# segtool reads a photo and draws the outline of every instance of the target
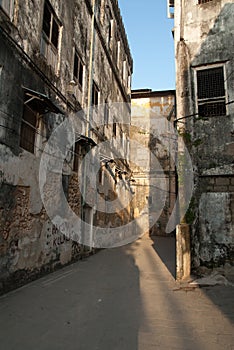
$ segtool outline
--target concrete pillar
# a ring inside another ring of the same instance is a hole
[[[191,262],[190,241],[190,234],[189,225],[187,224],[179,224],[176,228],[176,279],[179,280],[184,280],[189,278],[190,277],[191,269]]]

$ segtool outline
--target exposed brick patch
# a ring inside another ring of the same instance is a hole
[[[215,184],[218,186],[222,186],[229,185],[230,183],[230,178],[226,177],[218,177],[216,178],[215,179]]]
[[[200,191],[203,192],[233,192],[234,190],[234,177],[230,176],[204,176],[200,178]]]

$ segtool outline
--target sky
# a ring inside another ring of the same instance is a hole
[[[119,0],[119,4],[129,42],[130,48],[134,63],[132,85],[132,89],[139,89],[148,88],[153,90],[169,90],[175,88],[175,75],[174,44],[171,31],[173,27],[173,20],[167,18],[167,0]]]

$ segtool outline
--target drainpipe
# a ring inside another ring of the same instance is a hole
[[[90,123],[92,123],[92,112],[91,107],[93,83],[93,73],[94,67],[95,47],[95,25],[96,5],[96,0],[92,0],[92,13],[91,30],[91,34],[90,51],[89,70],[89,75],[88,94],[88,105],[87,116],[86,135],[88,137],[90,137]]]

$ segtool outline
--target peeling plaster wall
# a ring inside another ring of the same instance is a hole
[[[0,291],[5,291],[18,286],[44,273],[82,257],[86,249],[77,242],[63,235],[51,222],[43,205],[39,189],[39,168],[42,153],[46,142],[55,128],[68,118],[75,118],[78,133],[91,138],[97,143],[109,138],[114,145],[112,125],[114,112],[110,113],[109,125],[103,126],[104,118],[102,113],[97,114],[89,126],[86,117],[86,110],[82,117],[79,112],[88,107],[89,96],[93,78],[99,89],[99,103],[130,102],[130,88],[128,80],[123,78],[123,60],[127,62],[127,78],[131,78],[132,68],[132,59],[117,2],[107,0],[108,6],[102,8],[102,15],[95,14],[95,27],[92,72],[90,68],[92,31],[92,8],[89,0],[63,2],[56,0],[49,1],[53,9],[53,14],[60,25],[57,66],[50,65],[41,52],[41,46],[44,0],[16,1],[12,18],[7,15],[0,7],[0,40],[1,44],[0,57],[0,178]],[[45,95],[65,113],[57,113],[50,112],[42,117],[36,135],[36,146],[33,154],[19,147],[21,126],[24,104],[24,93],[22,86]],[[62,179],[64,190],[71,208],[78,217],[82,215],[82,200],[78,173],[73,171],[74,151],[64,162]],[[71,84],[73,77],[74,49],[77,49],[84,65],[82,89],[78,84]],[[111,47],[107,43],[109,19],[107,12],[108,7],[111,11],[116,34],[118,30],[120,45],[118,68],[116,58],[117,34],[112,39]],[[116,138],[124,133],[125,140],[129,139],[129,125],[124,125],[120,117],[117,123]],[[117,221],[121,223],[130,221],[130,208],[125,210],[112,218],[113,222]],[[51,202],[54,207],[59,206],[59,195],[55,199],[49,188],[46,195],[51,197]],[[82,144],[84,153],[79,155],[79,164],[85,153],[92,147]],[[95,182],[97,175],[92,173],[92,162],[87,170]],[[51,173],[51,181],[61,181],[56,173]],[[130,121],[130,111],[128,106],[125,120]],[[123,152],[124,157],[128,157],[127,147]],[[119,163],[124,168],[128,168],[127,164]],[[87,192],[91,190],[87,184]],[[116,150],[113,148],[113,158]],[[98,219],[95,224],[100,225]]]
[[[175,101],[175,96],[173,91],[165,92],[132,92],[132,116],[131,139],[136,142],[131,149],[131,166],[136,182],[134,185],[135,196],[134,201],[135,215],[139,216],[143,213],[149,214],[149,224],[145,231],[149,229],[151,234],[162,235],[168,235],[166,228],[168,222],[174,206],[176,197],[175,176],[175,163],[176,137],[173,126],[174,114],[173,110]],[[155,216],[159,219],[155,223]],[[167,117],[171,118],[169,123]]]
[[[234,112],[234,106],[232,102],[234,98],[233,72],[234,68],[233,59],[234,54],[233,43],[233,37],[234,27],[233,23],[234,7],[234,2],[213,0],[199,5],[196,0],[190,2],[175,0],[175,29],[174,34],[175,42],[176,62],[177,118],[182,118],[190,115],[176,124],[183,136],[190,153],[194,168],[195,184],[193,198],[186,216],[186,220],[191,226],[191,240],[192,266],[206,265],[212,267],[229,262],[234,263],[234,253],[233,218],[231,214],[233,210],[232,198],[233,194],[233,152],[234,142],[233,138]],[[196,84],[196,68],[208,66],[213,64],[224,64],[227,111],[226,116],[216,116],[208,118],[196,118],[197,109]],[[179,186],[182,192],[185,185],[182,181]]]

